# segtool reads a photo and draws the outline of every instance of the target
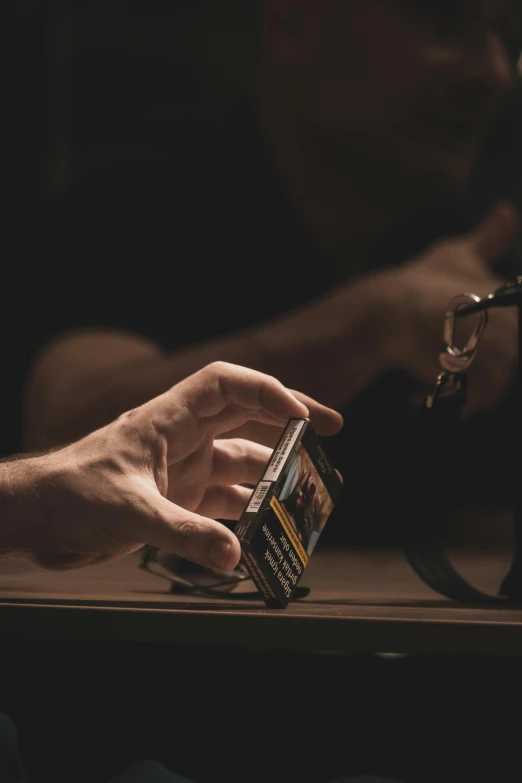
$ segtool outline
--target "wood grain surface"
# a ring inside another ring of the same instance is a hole
[[[0,564],[0,634],[5,637],[59,638],[80,639],[94,636],[115,640],[145,640],[183,644],[212,644],[235,645],[250,649],[387,653],[458,652],[517,655],[522,653],[522,608],[465,606],[440,596],[423,583],[411,569],[400,550],[351,550],[327,549],[315,553],[300,583],[311,588],[308,597],[291,603],[285,610],[268,610],[260,597],[250,601],[231,597],[177,596],[170,593],[168,581],[138,569],[139,556],[135,554],[108,565],[62,573],[43,571],[23,561],[5,560]],[[451,553],[456,566],[469,581],[487,592],[495,593],[510,564],[511,552],[458,549]]]

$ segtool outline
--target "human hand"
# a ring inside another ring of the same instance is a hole
[[[214,519],[238,519],[252,491],[240,484],[256,483],[272,451],[265,446],[242,439],[217,437],[252,420],[273,427],[283,427],[289,418],[308,416],[319,423],[318,431],[338,432],[342,426],[342,416],[307,397],[307,406],[272,376],[218,361],[200,370],[162,395],[133,410],[74,444],[30,460],[39,511],[38,522],[27,530],[25,554],[42,567],[64,569],[101,563],[135,551],[147,544],[167,550],[206,567],[222,570],[234,569],[240,559],[240,545],[234,533]]]
[[[245,438],[273,449],[276,445],[281,433],[281,424],[268,424],[263,422],[250,420],[244,424],[217,437],[240,438]],[[332,416],[332,409],[319,404],[311,397],[295,390],[290,390],[293,395],[309,409],[311,422],[317,434],[321,436],[329,436],[334,435],[340,431],[339,419]]]
[[[438,359],[441,347],[445,312],[452,298],[460,293],[473,293],[482,298],[494,291],[505,282],[494,273],[495,262],[510,248],[518,229],[518,215],[512,206],[503,203],[495,206],[479,226],[467,236],[438,243],[420,257],[390,273],[397,296],[397,317],[399,338],[394,342],[395,363],[405,368],[420,384],[419,400],[424,397],[424,391],[433,388],[437,375],[441,370]],[[494,407],[503,399],[509,388],[517,368],[517,313],[515,308],[490,310],[487,325],[468,373],[469,391],[465,414]],[[463,347],[477,316],[471,316],[459,322],[455,334],[455,345]]]
[[[445,313],[453,296],[468,292],[482,297],[494,291],[505,282],[495,273],[495,263],[510,248],[518,228],[518,216],[510,204],[499,204],[472,233],[466,236],[439,242],[420,256],[401,265],[360,275],[338,286],[302,307],[262,325],[249,336],[249,344],[258,366],[267,367],[289,387],[305,389],[308,394],[337,409],[342,409],[382,375],[390,371],[405,370],[418,382],[420,393],[416,402],[424,401],[427,391],[432,389],[440,369],[439,362]],[[493,311],[470,370],[470,395],[466,413],[494,406],[506,393],[516,368],[516,314],[512,308]],[[248,424],[248,436],[269,445],[274,445],[277,433],[256,425]],[[457,345],[464,345],[460,329],[471,329],[474,318],[463,319],[455,337]]]

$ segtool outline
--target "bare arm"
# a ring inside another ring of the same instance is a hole
[[[495,261],[512,243],[518,227],[518,217],[509,205],[500,205],[470,235],[437,244],[421,256],[399,267],[361,277],[302,308],[250,329],[170,354],[163,353],[158,346],[135,335],[97,332],[74,334],[53,344],[40,355],[27,382],[26,443],[28,449],[41,449],[70,440],[110,421],[125,410],[145,402],[211,362],[222,361],[242,365],[279,378],[288,388],[297,389],[335,409],[343,407],[382,373],[390,369],[404,369],[421,385],[432,384],[439,370],[438,362],[444,313],[452,296],[469,291],[485,297],[502,282],[494,272]],[[481,342],[480,356],[474,361],[468,411],[493,407],[503,399],[516,369],[516,314],[503,310],[495,313]]]
[[[216,519],[238,520],[252,492],[248,487],[256,481],[272,452],[266,446],[239,438],[218,438],[250,420],[282,429],[289,418],[309,416],[313,424],[318,418],[334,435],[343,426],[340,414],[309,398],[305,404],[274,378],[231,364],[219,362],[209,365],[143,405],[124,413],[110,424],[69,445],[38,455],[28,455],[0,463],[0,555],[24,556],[45,568],[64,569],[98,564],[136,551],[146,544],[165,549],[207,567],[229,570],[237,565],[241,550],[236,535]]]
[[[37,547],[36,539],[41,520],[41,507],[39,501],[42,490],[46,456],[31,456],[21,459],[15,458],[0,463],[0,557],[15,554],[21,554],[32,546]]]
[[[302,310],[216,341],[203,343],[183,351],[167,354],[157,345],[134,334],[111,332],[80,332],[65,336],[53,342],[40,354],[28,378],[26,400],[25,445],[28,450],[45,448],[72,440],[110,421],[125,410],[134,407],[163,392],[195,371],[216,360],[247,366],[282,379],[288,387],[299,389],[335,408],[355,395],[381,371],[391,353],[387,338],[391,331],[388,320],[393,310],[388,300],[393,296],[385,275],[355,283],[326,299],[322,299]]]

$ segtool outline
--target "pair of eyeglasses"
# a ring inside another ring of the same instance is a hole
[[[174,594],[199,594],[216,597],[223,597],[246,600],[260,599],[260,594],[246,568],[241,563],[233,570],[225,573],[213,570],[196,564],[170,552],[147,545],[142,551],[139,564],[139,568],[169,581],[170,585],[170,592]],[[302,598],[309,594],[309,588],[297,586],[292,599]],[[242,590],[235,592],[238,585],[250,582],[252,589],[246,591]]]

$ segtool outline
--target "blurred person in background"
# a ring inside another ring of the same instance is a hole
[[[519,218],[507,187],[493,187],[499,163],[510,177],[520,164],[511,148],[496,144],[497,168],[483,164],[495,128],[520,92],[516,68],[522,44],[521,11],[516,0],[426,0],[259,0],[259,45],[249,93],[221,118],[190,118],[146,133],[138,127],[131,143],[94,151],[78,162],[71,184],[42,215],[33,233],[53,265],[34,274],[34,291],[46,291],[30,308],[41,335],[41,349],[26,380],[25,446],[38,450],[72,440],[156,395],[215,359],[235,363],[266,372],[343,412],[344,430],[332,439],[332,458],[344,476],[346,490],[319,543],[391,544],[402,539],[401,520],[415,519],[419,510],[408,501],[423,454],[414,438],[419,404],[436,379],[444,313],[452,297],[466,290],[483,297],[522,270],[521,260],[513,250]],[[509,463],[503,426],[512,409],[517,357],[516,313],[508,309],[493,312],[470,371],[470,390],[459,455],[445,454],[432,486],[458,471],[459,482],[446,482],[446,501],[451,507],[468,503],[470,486],[476,503],[509,503]],[[273,446],[275,434],[268,426],[238,432]]]

